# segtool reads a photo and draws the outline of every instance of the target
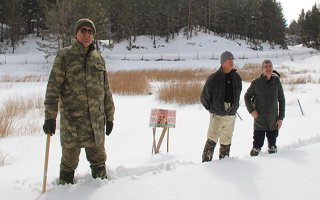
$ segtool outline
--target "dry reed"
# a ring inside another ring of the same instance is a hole
[[[109,72],[108,74],[108,78],[110,83],[110,87],[113,93],[115,93],[121,95],[144,95],[149,94],[150,86],[144,71],[140,70],[142,71],[127,71]]]
[[[160,101],[167,103],[176,103],[181,105],[186,104],[195,104],[200,102],[200,97],[203,85],[199,82],[183,82],[179,83],[165,85],[163,86],[158,89],[158,97]]]
[[[31,95],[27,97],[19,96],[14,98],[10,98],[3,102],[2,109],[1,107],[0,114],[0,138],[2,137],[6,137],[13,134],[14,127],[16,122],[17,118],[21,118],[25,115],[30,111],[35,109],[39,109],[43,108],[43,95]],[[26,127],[26,129],[34,130],[34,124],[27,123],[29,124],[26,125],[30,125],[30,127]],[[37,130],[40,128],[36,128]]]
[[[178,81],[182,82],[189,81],[201,81],[206,79],[212,72],[212,70],[202,68],[200,69],[186,69],[166,70],[148,70],[146,74],[149,80],[165,82],[170,82],[174,81],[174,82]]]
[[[141,70],[125,71],[109,72],[108,75],[109,80],[111,89],[113,93],[123,95],[145,95],[151,93],[150,88],[150,81],[169,82],[176,82],[197,81],[201,81],[206,80],[210,73],[213,73],[207,69],[194,69],[172,70],[160,70],[154,69],[152,70]]]
[[[42,75],[27,74],[29,75],[14,76],[8,75],[4,75],[0,77],[0,82],[38,82],[46,80],[46,77]]]
[[[258,77],[259,77],[262,72],[261,68],[261,64],[257,64],[249,63],[244,65],[243,67],[244,68],[238,69],[237,73],[238,72],[243,81],[251,82],[254,79]]]

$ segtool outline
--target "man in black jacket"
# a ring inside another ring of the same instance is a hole
[[[254,128],[253,143],[253,147],[250,153],[251,156],[257,156],[261,150],[264,143],[265,135],[268,140],[268,153],[276,153],[277,151],[276,140],[278,136],[278,132],[282,124],[283,119],[285,115],[285,99],[283,89],[279,77],[279,73],[274,73],[272,61],[268,60],[264,60],[262,64],[262,73],[257,79],[253,80],[244,97],[245,103],[248,111],[254,119]]]
[[[215,147],[219,139],[220,144],[219,159],[229,157],[231,142],[235,125],[236,113],[239,107],[239,101],[242,88],[242,82],[241,78],[234,68],[234,63],[233,61],[234,57],[231,52],[226,51],[221,54],[220,59],[221,66],[218,71],[209,76],[204,86],[201,96],[201,104],[210,112],[210,121],[207,135],[207,139],[202,156],[202,162],[211,161]]]

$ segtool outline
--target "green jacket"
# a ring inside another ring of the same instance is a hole
[[[109,85],[104,59],[95,49],[92,43],[87,51],[79,42],[75,42],[74,44],[59,51],[55,59],[51,73],[48,81],[44,105],[45,105],[45,119],[56,119],[59,104],[60,112],[60,122],[61,144],[67,146],[89,146],[94,144],[101,145],[104,141],[105,137],[104,130],[106,121],[113,121],[115,109],[113,100]],[[79,134],[80,130],[86,130],[87,134]]]
[[[264,131],[277,130],[277,126],[276,123],[278,119],[284,120],[285,114],[285,98],[282,86],[279,77],[273,75],[269,81],[268,81],[266,77],[262,74],[261,76],[253,80],[244,97],[245,102],[248,112],[251,113],[255,110],[259,113],[258,118],[254,120],[254,130],[262,130]]]
[[[225,90],[225,74],[223,71],[222,67],[220,67],[219,70],[210,75],[207,80],[203,88],[200,99],[203,106],[211,113],[222,116],[231,115],[235,115],[239,107],[239,102],[240,96],[242,89],[242,80],[238,73],[237,74],[236,69],[234,69],[230,72],[232,77],[233,91],[234,102],[229,112],[225,110],[224,104]]]

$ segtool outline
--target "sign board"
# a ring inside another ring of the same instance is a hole
[[[166,127],[175,128],[176,120],[176,110],[158,109],[151,109],[150,119],[149,123],[149,127]]]

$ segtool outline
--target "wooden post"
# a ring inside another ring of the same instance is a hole
[[[157,143],[156,140],[156,135],[155,137],[156,131],[156,127],[154,127],[153,130],[153,138],[152,153],[156,154],[159,153],[160,148],[163,141],[164,137],[166,133],[167,132],[168,132],[167,137],[167,153],[169,150],[169,146],[168,148],[169,142],[169,129],[168,127],[164,127],[162,130],[162,132],[158,141]]]
[[[168,127],[167,136],[167,154],[169,151],[169,129]]]
[[[299,99],[297,99],[299,107],[300,107],[300,110],[303,116],[304,116],[304,111],[303,113],[302,107],[300,103]]]
[[[158,153],[166,133],[167,133],[167,152],[169,152],[169,127],[171,127],[175,128],[176,116],[176,112],[175,110],[157,109],[151,109],[149,126],[152,127],[153,134],[152,153],[156,154]],[[158,141],[157,142],[156,135],[156,130],[157,126],[162,128],[162,132],[160,136]]]
[[[152,150],[152,154],[155,153],[156,155],[156,140],[155,135],[156,131],[156,127],[153,127],[153,141]]]
[[[49,156],[50,140],[51,135],[49,134],[47,134],[46,145],[45,157],[44,168],[43,182],[42,193],[45,193],[46,191],[47,175],[48,164]]]

